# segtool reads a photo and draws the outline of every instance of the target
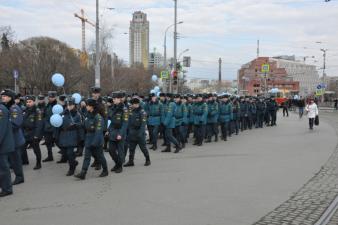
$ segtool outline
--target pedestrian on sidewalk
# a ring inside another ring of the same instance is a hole
[[[289,116],[288,109],[288,101],[287,99],[284,103],[283,101],[281,105],[283,109],[283,117],[287,116],[288,117]]]
[[[299,111],[298,109],[299,114],[299,118],[303,118],[302,117],[304,113],[305,101],[303,97],[300,97],[299,101],[298,99],[298,107]]]
[[[312,130],[313,130],[314,121],[319,112],[318,113],[318,108],[316,103],[315,103],[313,99],[310,99],[309,103],[306,107],[306,111],[309,119],[309,129]]]

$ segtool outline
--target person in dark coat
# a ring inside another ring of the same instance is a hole
[[[134,166],[134,162],[135,150],[138,144],[145,158],[145,162],[144,166],[148,166],[151,164],[148,150],[146,146],[146,137],[145,128],[147,120],[147,116],[145,111],[144,110],[140,105],[140,99],[138,98],[133,98],[131,101],[132,109],[129,116],[129,121],[128,125],[129,133],[129,161],[123,166],[126,167],[130,167]]]
[[[44,159],[43,162],[47,162],[52,161],[54,160],[53,155],[52,149],[54,144],[54,134],[55,128],[51,125],[50,120],[50,118],[53,114],[52,109],[57,103],[56,96],[57,98],[57,93],[54,91],[49,91],[48,94],[48,103],[46,106],[44,113],[45,113],[44,118],[44,136],[48,154],[47,158]]]
[[[44,121],[43,118],[43,113],[35,104],[35,96],[27,96],[26,99],[26,109],[23,115],[23,126],[24,136],[26,140],[26,143],[22,150],[22,158],[24,163],[28,164],[28,160],[27,149],[29,145],[33,148],[34,153],[36,157],[36,164],[34,168],[34,170],[40,169],[41,167],[41,151],[39,143],[42,138],[43,132]]]
[[[69,165],[69,169],[66,176],[70,176],[74,175],[75,170],[78,163],[75,159],[75,155],[74,148],[77,147],[79,138],[79,130],[81,126],[81,117],[75,106],[75,99],[69,99],[64,102],[68,106],[62,115],[63,117],[63,122],[61,127],[57,131],[56,141],[59,146],[65,150],[67,157]]]
[[[96,107],[96,111],[102,116],[104,124],[103,135],[106,133],[106,129],[107,117],[104,102],[103,104],[103,99],[101,96],[101,88],[97,87],[93,86],[95,87],[91,87],[91,93],[92,99],[96,101],[97,105]],[[91,167],[95,167],[96,170],[100,170],[101,169],[101,165],[98,162],[98,160],[95,155],[93,155],[94,159],[94,161],[91,166]]]
[[[21,150],[25,143],[25,140],[22,129],[23,121],[23,113],[21,109],[18,105],[16,105],[14,100],[16,95],[14,91],[7,89],[1,93],[1,95],[2,101],[10,112],[10,122],[12,123],[13,135],[15,147],[15,151],[11,153],[9,158],[10,160],[10,164],[13,169],[15,175],[15,179],[12,185],[16,185],[24,182],[24,175],[22,166],[21,151]]]
[[[103,138],[104,121],[103,117],[98,113],[97,108],[97,101],[91,98],[87,100],[87,104],[86,108],[88,113],[84,125],[86,130],[85,147],[85,154],[82,166],[81,172],[74,176],[80,179],[85,179],[88,168],[90,164],[92,154],[97,159],[99,164],[102,165],[103,170],[99,177],[104,177],[108,175],[107,163],[103,153],[103,148],[104,136]]]
[[[83,154],[84,147],[85,135],[85,130],[83,124],[84,126],[84,121],[87,115],[86,105],[86,101],[85,100],[81,100],[80,105],[78,111],[80,113],[81,119],[81,125],[79,129],[79,137],[77,150],[75,153],[76,157],[81,157]]]
[[[5,197],[3,196],[11,195],[13,192],[12,188],[11,175],[9,164],[9,156],[12,152],[16,151],[15,150],[14,140],[12,130],[12,125],[10,121],[10,113],[8,109],[1,102],[0,104],[0,189],[1,187],[0,197]]]
[[[112,93],[113,104],[110,108],[108,112],[108,130],[106,135],[109,139],[109,153],[111,157],[115,163],[115,166],[111,170],[112,172],[119,173],[123,172],[123,165],[125,158],[125,151],[124,149],[126,140],[128,123],[128,110],[125,105],[122,101],[123,96],[122,93],[117,93]]]

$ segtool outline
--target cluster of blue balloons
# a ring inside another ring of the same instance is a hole
[[[63,122],[63,119],[61,115],[63,111],[63,107],[59,104],[58,104],[54,106],[53,106],[52,110],[53,114],[50,119],[50,122],[52,126],[57,128],[62,126]],[[52,83],[57,87],[63,87],[64,83],[65,83],[65,79],[63,75],[59,73],[56,73],[52,75]],[[80,103],[82,98],[80,94],[78,93],[74,93],[72,96],[74,99],[75,104],[79,104]]]
[[[159,86],[155,86],[154,89],[153,89],[149,92],[152,94],[156,94],[158,96],[160,93],[160,87]]]
[[[61,115],[59,115],[63,112],[63,108],[60,104],[56,104],[58,105],[53,106],[52,110],[53,114],[50,118],[50,122],[52,126],[57,128],[62,126],[63,122],[63,119]],[[61,87],[64,85],[65,81],[64,77],[63,75],[59,73],[56,73],[52,75],[52,83],[57,87]]]
[[[53,106],[52,110],[53,114],[50,118],[50,122],[52,126],[57,128],[62,126],[63,122],[63,119],[61,115],[59,114],[62,114],[63,110],[63,107],[59,104],[57,104]]]
[[[149,92],[152,94],[156,94],[158,96],[160,93],[160,87],[159,86],[155,86],[154,89],[153,89]],[[152,78],[151,78],[153,82],[157,82],[158,80],[158,76],[154,74],[153,76],[152,74]]]

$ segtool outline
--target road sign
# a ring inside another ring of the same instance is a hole
[[[18,79],[19,75],[19,74],[18,70],[14,69],[13,71],[13,75],[14,79]]]
[[[317,89],[316,92],[316,96],[320,96],[324,95],[325,91],[324,89]]]
[[[191,57],[184,57],[183,60],[183,66],[186,67],[190,67],[191,65]]]
[[[161,79],[169,79],[169,71],[162,71],[161,74]]]
[[[318,86],[317,84],[317,90],[323,89],[322,88],[322,87],[320,83]]]
[[[268,64],[262,64],[261,68],[261,72],[266,73],[270,72],[270,65]]]

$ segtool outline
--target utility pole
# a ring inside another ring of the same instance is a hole
[[[91,22],[86,18],[85,19],[84,11],[85,10],[81,9],[81,13],[79,16],[76,12],[74,15],[76,17],[80,19],[82,24],[82,52],[86,52],[86,48],[85,33],[85,23],[87,23],[93,26],[94,28],[95,26],[95,24]]]
[[[257,59],[259,57],[260,51],[260,41],[258,38],[257,43]]]
[[[221,72],[222,68],[222,60],[223,59],[219,58],[219,71],[218,86],[218,92],[220,92],[222,79],[222,70]]]
[[[100,47],[99,24],[99,0],[96,0],[96,54],[95,59],[96,57],[95,70],[95,87],[100,87],[100,52]]]
[[[328,49],[321,49],[321,50],[323,53],[323,79],[327,78],[326,77],[326,71],[325,73],[326,67],[326,53]]]
[[[174,5],[175,3],[174,8],[174,67],[173,67],[175,72],[176,70],[177,72],[177,0],[174,0]],[[172,92],[172,79],[170,79],[170,92]]]

